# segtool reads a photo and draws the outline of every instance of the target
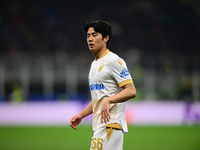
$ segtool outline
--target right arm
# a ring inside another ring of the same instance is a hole
[[[70,126],[76,130],[77,130],[76,126],[82,121],[82,119],[89,115],[93,113],[92,105],[92,101],[91,101],[86,108],[77,115],[71,118],[70,122]]]

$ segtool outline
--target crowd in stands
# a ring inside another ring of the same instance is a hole
[[[137,65],[144,70],[152,68],[167,73],[183,69],[186,72],[191,72],[200,68],[200,63],[199,59],[200,53],[200,27],[200,15],[199,11],[200,5],[197,1],[181,0],[164,0],[160,1],[154,0],[149,1],[141,0],[130,0],[122,1],[118,0],[86,1],[82,0],[74,1],[59,0],[61,1],[47,0],[33,1],[11,0],[0,2],[0,59],[12,60],[18,57],[38,60],[41,56],[50,57],[54,60],[66,59],[68,62],[76,60],[89,65],[93,59],[87,48],[86,37],[83,27],[85,22],[93,20],[107,20],[112,26],[112,35],[109,49],[117,53],[126,60],[128,64],[132,66],[133,72]],[[183,89],[180,93],[184,91]]]

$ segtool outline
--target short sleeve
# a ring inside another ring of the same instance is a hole
[[[119,58],[113,62],[111,67],[112,71],[112,75],[117,82],[119,86],[120,87],[121,87],[127,84],[132,83],[133,83],[132,78],[129,72],[126,64],[124,60],[120,58]]]

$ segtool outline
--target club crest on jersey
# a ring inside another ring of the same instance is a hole
[[[122,67],[122,60],[119,60],[118,62]]]
[[[99,66],[98,72],[99,71],[100,72],[103,68],[104,64],[102,61]]]
[[[125,77],[129,75],[129,72],[125,69],[124,68],[120,74],[120,77]]]

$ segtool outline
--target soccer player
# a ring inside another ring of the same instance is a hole
[[[105,21],[92,21],[85,24],[84,29],[86,33],[88,46],[90,51],[94,54],[95,60],[92,62],[89,74],[89,86],[90,88],[92,101],[88,105],[88,106],[77,115],[71,118],[70,122],[70,126],[76,130],[77,130],[76,126],[81,122],[83,118],[93,113],[92,126],[94,132],[91,143],[90,150],[123,150],[123,143],[124,133],[128,132],[126,119],[125,114],[125,109],[126,101],[136,96],[136,90],[131,76],[127,68],[125,61],[116,54],[112,52],[108,49],[108,44],[111,37],[111,27],[109,23]]]

